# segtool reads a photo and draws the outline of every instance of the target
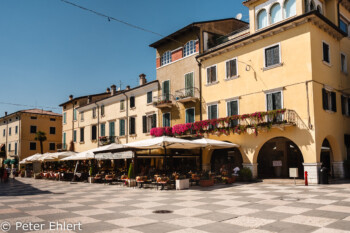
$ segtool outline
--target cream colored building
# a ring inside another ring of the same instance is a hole
[[[299,177],[303,178],[304,170],[308,172],[310,184],[318,182],[320,168],[326,166],[333,177],[344,177],[344,160],[350,159],[350,113],[350,80],[349,71],[350,41],[349,37],[350,21],[350,1],[322,0],[248,0],[243,3],[249,8],[250,28],[230,33],[215,46],[205,50],[195,57],[201,65],[202,118],[212,120],[240,115],[284,109],[283,113],[270,117],[266,116],[258,121],[256,117],[243,117],[237,121],[230,120],[228,125],[216,127],[207,134],[212,139],[234,142],[240,145],[239,150],[234,152],[232,157],[237,158],[243,166],[251,169],[254,177],[289,177],[289,168],[299,168]],[[204,151],[202,161],[204,170],[215,169],[216,158],[230,157],[227,151]],[[234,130],[241,126],[250,126],[246,133],[239,134]],[[258,130],[258,135],[255,135],[255,126]]]
[[[150,129],[156,127],[157,121],[157,110],[153,105],[154,98],[157,94],[158,90],[158,81],[147,82],[145,75],[141,73],[140,78],[140,85],[134,88],[127,87],[125,90],[117,91],[116,86],[112,85],[109,93],[100,99],[76,108],[76,117],[72,140],[74,144],[74,150],[80,152],[99,147],[100,146],[114,142],[122,144],[138,140],[142,140],[150,137]]]
[[[27,157],[40,152],[40,143],[35,140],[36,132],[41,131],[46,133],[47,140],[43,142],[43,152],[54,152],[61,148],[62,126],[62,115],[54,112],[37,109],[29,109],[27,110],[23,110],[10,114],[5,113],[5,116],[0,118],[0,132],[1,130],[0,139],[0,160],[9,159],[16,159],[21,160]]]

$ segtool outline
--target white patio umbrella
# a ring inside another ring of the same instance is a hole
[[[61,151],[63,152],[48,153],[44,154],[42,158],[39,160],[44,161],[58,161],[67,157],[72,156],[76,154],[76,152],[68,151]]]
[[[39,153],[32,155],[24,159],[20,162],[20,164],[29,163],[36,161],[38,161],[43,155]]]
[[[121,144],[112,143],[112,144],[96,148],[88,150],[83,152],[77,153],[68,157],[61,159],[62,161],[71,160],[86,160],[95,159],[96,157],[94,152],[102,151],[106,151],[110,150],[123,148],[124,146],[125,145]]]
[[[134,152],[130,151],[126,151],[124,152],[120,152],[112,153],[114,152],[99,153],[95,154],[95,159],[100,160],[105,160],[122,159],[129,159],[133,158],[134,154]]]
[[[198,139],[191,141],[194,142],[201,144],[205,147],[209,149],[221,149],[228,148],[239,147],[239,145],[233,143],[225,142],[222,141],[209,139],[205,138],[200,138],[202,139]]]
[[[202,147],[206,147],[203,144],[188,140],[171,137],[165,136],[161,136],[163,137],[157,137],[140,141],[132,142],[133,143],[124,144],[125,147],[136,149],[168,149],[166,148],[175,149],[194,149]]]

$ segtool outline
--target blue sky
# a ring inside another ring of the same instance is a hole
[[[0,7],[0,116],[6,111],[10,113],[18,110],[37,107],[55,111],[62,112],[57,106],[63,102],[67,101],[70,94],[77,96],[103,92],[108,87],[113,84],[119,85],[120,80],[124,89],[126,85],[136,86],[138,82],[138,76],[141,72],[146,74],[148,80],[155,80],[155,50],[147,45],[158,40],[159,36],[141,31],[87,12],[57,0],[1,0]],[[148,29],[163,35],[167,35],[193,22],[216,19],[234,17],[239,13],[243,13],[243,20],[248,21],[248,9],[242,5],[242,0],[179,0],[175,1],[157,0],[71,0],[69,1],[105,14]],[[16,106],[3,103],[14,103],[28,106]]]

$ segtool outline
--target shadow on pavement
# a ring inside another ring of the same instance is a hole
[[[7,183],[0,183],[0,196],[20,196],[33,195],[48,194],[52,194],[52,192],[46,191],[41,190],[34,187],[30,184],[27,184],[20,181],[16,179],[12,179],[10,178]]]

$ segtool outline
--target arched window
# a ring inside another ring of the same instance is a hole
[[[164,65],[170,63],[172,61],[171,56],[171,51],[167,51],[165,52],[164,52],[161,58],[161,65]]]
[[[315,5],[314,1],[311,1],[310,6],[310,11],[316,10],[315,9]]]
[[[185,57],[192,54],[196,52],[196,41],[192,40],[193,41],[190,41],[187,43],[186,44],[184,47],[183,52],[183,56]]]
[[[272,6],[270,11],[271,19],[270,21],[272,25],[273,24],[276,23],[282,20],[282,13],[280,4],[277,3]]]
[[[257,18],[257,29],[259,29],[263,28],[267,26],[267,14],[266,10],[262,10],[258,13]]]
[[[284,3],[284,8],[285,18],[288,18],[292,16],[296,15],[296,1],[294,0],[286,0]]]

